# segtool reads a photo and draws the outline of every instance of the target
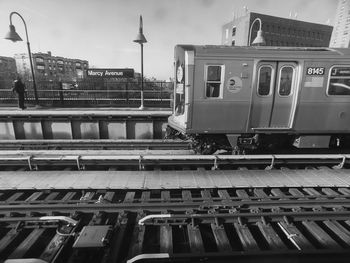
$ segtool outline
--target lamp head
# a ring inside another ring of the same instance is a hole
[[[132,40],[135,42],[141,44],[146,43],[147,41],[145,37],[142,33],[138,33],[135,39],[136,40]]]
[[[22,39],[17,33],[15,29],[15,25],[14,27],[11,23],[9,26],[10,29],[8,33],[6,34],[4,38],[10,40],[14,42],[18,41],[22,41]]]
[[[143,34],[143,27],[142,16],[140,16],[140,18],[139,33],[137,35],[135,40],[132,40],[135,42],[141,44],[146,43],[147,41],[144,35]]]
[[[266,44],[265,40],[263,36],[263,31],[261,30],[260,29],[257,33],[257,35],[253,42],[252,41],[252,45],[264,45]]]

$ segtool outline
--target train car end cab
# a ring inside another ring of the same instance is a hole
[[[190,102],[192,94],[191,93],[193,87],[194,51],[189,46],[185,49],[180,46],[175,46],[175,59],[174,66],[175,74],[173,100],[173,115],[169,117],[168,121],[170,126],[179,131],[185,134],[189,132],[189,129]]]

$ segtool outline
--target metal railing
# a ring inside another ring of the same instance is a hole
[[[37,84],[37,89],[39,104],[44,106],[63,107],[87,107],[92,106],[96,107],[100,106],[121,107],[137,107],[140,105],[141,93],[140,83],[134,82],[104,82],[84,81],[73,83],[39,81]],[[173,93],[172,83],[168,82],[145,82],[144,87],[144,105],[150,107],[170,107],[172,100],[172,91]],[[11,88],[0,89],[0,106],[8,106],[17,104],[17,94],[13,93]],[[26,97],[26,105],[34,105],[34,94],[31,82],[25,84],[27,88]]]

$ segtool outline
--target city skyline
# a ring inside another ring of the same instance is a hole
[[[51,51],[53,55],[88,60],[90,65],[101,68],[133,68],[136,72],[140,72],[140,48],[138,44],[133,42],[138,32],[139,15],[143,15],[144,34],[148,42],[144,44],[144,73],[146,77],[154,77],[161,80],[168,80],[173,74],[173,53],[175,44],[198,44],[219,45],[221,41],[221,27],[235,16],[242,15],[247,10],[286,18],[291,17],[304,21],[323,24],[329,23],[332,27],[338,1],[330,0],[236,0],[172,0],[106,0],[102,1],[86,0],[77,0],[73,1],[63,0],[35,0],[31,1],[19,0],[0,0],[0,56],[6,56],[13,57],[14,53],[27,53],[24,25],[19,17],[13,15],[13,24],[24,41],[15,43],[3,39],[9,28],[9,14],[14,11],[20,13],[26,21],[32,53]]]

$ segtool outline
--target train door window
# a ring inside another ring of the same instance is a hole
[[[279,95],[282,96],[288,96],[291,94],[292,88],[292,84],[294,72],[294,68],[290,66],[285,66],[280,69],[279,88]]]
[[[232,36],[235,36],[236,34],[236,27],[233,27],[232,30]]]
[[[268,96],[270,93],[271,85],[272,67],[270,66],[261,66],[259,69],[258,88],[258,95],[263,96]]]
[[[223,84],[223,72],[224,66],[222,65],[207,65],[206,68],[206,77],[205,81],[206,97],[209,98],[217,98],[221,97]]]
[[[350,66],[335,66],[337,67],[332,67],[330,73],[329,82],[327,94],[330,95],[350,95]]]

